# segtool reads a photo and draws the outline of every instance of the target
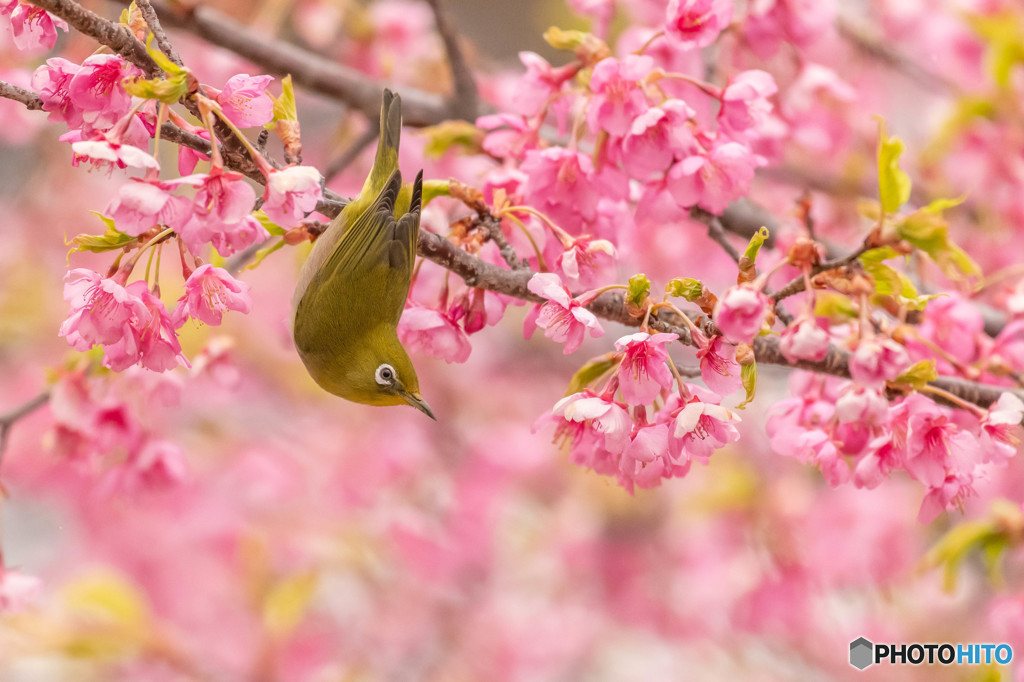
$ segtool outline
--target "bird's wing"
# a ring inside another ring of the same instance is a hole
[[[394,286],[401,290],[403,303],[407,295],[416,254],[421,209],[422,189],[422,169],[417,175],[413,185],[412,194],[409,211],[395,222],[389,246],[389,268],[395,280]],[[404,279],[397,278],[398,273],[405,273]]]

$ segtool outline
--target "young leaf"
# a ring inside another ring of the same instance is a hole
[[[905,203],[909,200],[912,184],[910,178],[899,166],[899,158],[904,149],[902,141],[898,138],[889,138],[886,133],[885,123],[883,119],[879,119],[878,168],[879,194],[883,210],[888,213],[895,213]]]

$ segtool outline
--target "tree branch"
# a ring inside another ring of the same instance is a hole
[[[42,100],[36,93],[6,82],[0,81],[0,97],[20,102],[29,110],[42,110],[43,104]]]
[[[66,21],[70,25],[82,33],[92,37],[140,68],[151,78],[162,74],[161,70],[146,51],[145,47],[135,36],[127,26],[113,22],[85,8],[72,0],[29,0],[33,5],[42,8]]]
[[[149,0],[135,0],[136,4],[153,35],[155,41],[162,52],[173,62],[179,66],[183,66],[183,62],[171,44],[162,26],[155,10],[152,6]]]
[[[457,31],[450,21],[442,5],[442,0],[427,0],[433,12],[437,30],[444,44],[453,79],[454,91],[450,104],[453,117],[474,121],[479,114],[479,100],[477,87],[461,47]]]
[[[165,26],[190,32],[218,46],[234,52],[269,72],[281,76],[291,73],[294,83],[310,91],[341,101],[350,107],[361,111],[372,119],[379,115],[381,91],[387,85],[355,70],[338,64],[287,42],[269,39],[263,34],[248,28],[215,9],[201,6],[184,9],[163,0],[151,0],[152,5],[160,14]],[[411,126],[423,126],[432,125],[452,117],[451,109],[440,96],[407,88],[402,88],[404,123]]]
[[[10,430],[17,421],[31,414],[46,404],[50,398],[50,394],[49,390],[45,390],[22,404],[14,407],[6,412],[0,414],[0,463],[2,463],[3,456],[8,443]]]

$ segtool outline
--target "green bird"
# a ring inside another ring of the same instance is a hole
[[[380,136],[372,169],[359,195],[346,205],[316,242],[302,268],[292,302],[292,333],[298,353],[312,378],[325,390],[348,400],[371,405],[409,404],[436,420],[420,393],[417,374],[409,357],[397,338],[397,326],[408,296],[416,252],[422,197],[422,170],[411,187],[402,187],[398,156],[401,127],[401,97],[385,89],[381,111]]]

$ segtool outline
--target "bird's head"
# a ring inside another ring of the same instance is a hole
[[[341,366],[322,377],[314,377],[327,390],[346,399],[361,403],[380,406],[408,404],[436,420],[429,406],[420,395],[417,374],[410,358],[398,340],[393,329],[382,329],[380,333],[371,333],[355,348],[350,348],[343,358],[339,358]]]

